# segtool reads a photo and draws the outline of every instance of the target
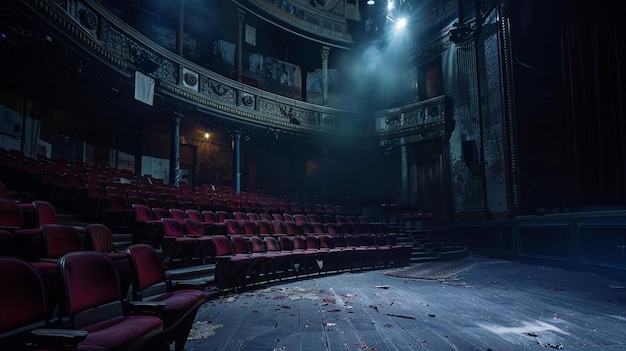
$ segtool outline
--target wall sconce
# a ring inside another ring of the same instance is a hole
[[[205,142],[206,141],[208,141],[210,137],[210,135],[207,131],[204,135]]]

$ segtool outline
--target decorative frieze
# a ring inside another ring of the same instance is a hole
[[[151,65],[153,70],[149,72],[159,83],[156,88],[165,94],[212,112],[218,116],[312,134],[385,139],[408,136],[414,133],[419,139],[445,136],[450,125],[446,120],[450,114],[446,108],[448,104],[444,96],[394,109],[381,111],[371,114],[358,113],[311,104],[262,91],[223,77],[191,62],[157,45],[118,19],[94,0],[69,0],[61,7],[56,0],[23,0],[43,18],[57,26],[60,32],[76,42],[82,43],[82,49],[113,67],[130,75],[135,70]]]

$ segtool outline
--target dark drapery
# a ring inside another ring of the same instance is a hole
[[[626,99],[626,91],[623,62],[626,51],[626,42],[623,37],[623,21],[613,7],[592,2],[588,2],[583,6],[570,5],[562,27],[563,78],[565,107],[563,112],[567,115],[568,155],[571,172],[571,193],[573,202],[579,206],[594,205],[626,205],[626,119],[624,106]]]

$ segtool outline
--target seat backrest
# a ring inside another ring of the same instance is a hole
[[[327,234],[332,235],[336,235],[341,233],[340,228],[336,223],[326,223],[325,226],[325,230]]]
[[[259,220],[257,221],[256,222],[259,236],[260,235],[271,235],[273,234],[272,225],[270,221],[264,220]]]
[[[242,235],[235,235],[230,237],[232,243],[233,249],[235,254],[247,254],[251,252],[250,250],[249,239],[246,237]]]
[[[212,211],[208,210],[205,210],[201,212],[203,219],[204,222],[211,223],[219,223],[219,219],[216,213]]]
[[[294,216],[291,214],[287,213],[283,213],[282,215],[283,217],[283,221],[285,222],[292,221],[290,222],[295,222]]]
[[[0,302],[0,344],[11,349],[12,341],[14,337],[26,330],[30,330],[45,326],[50,316],[48,308],[47,294],[43,279],[40,272],[28,262],[16,257],[0,257]]]
[[[258,213],[250,212],[246,213],[246,214],[249,220],[257,221],[261,219],[259,214]]]
[[[272,220],[283,222],[284,222],[284,218],[282,214],[278,213],[273,213],[272,216]]]
[[[258,235],[258,229],[256,221],[246,219],[241,221],[241,224],[243,228],[243,233],[247,235]]]
[[[118,273],[111,260],[103,253],[92,251],[78,251],[65,254],[59,262],[60,288],[62,292],[59,307],[59,315],[73,319],[76,314],[117,301],[122,303],[123,297],[121,291]]]
[[[300,233],[300,228],[295,222],[291,221],[284,222],[287,236],[288,235],[299,235]]]
[[[183,220],[183,224],[184,230],[186,235],[191,235],[196,236],[205,235],[204,225],[200,222],[190,218],[186,218]]]
[[[231,213],[226,211],[220,210],[215,211],[215,212],[217,216],[217,221],[218,223],[222,223],[225,222],[226,219],[232,219],[233,217]]]
[[[34,209],[36,217],[37,225],[52,224],[57,224],[57,217],[56,210],[52,204],[46,201],[42,200],[36,200],[32,202]]]
[[[321,234],[323,235],[319,235],[320,247],[322,249],[333,249],[334,247],[334,245],[333,240],[331,236],[326,234]]]
[[[278,239],[280,245],[281,251],[292,251],[294,247],[292,239],[292,237],[288,236],[280,236]]]
[[[58,224],[45,224],[40,226],[40,231],[43,239],[44,247],[44,257],[49,258],[60,258],[67,253],[84,250],[84,245],[80,234],[76,228],[70,225]]]
[[[274,237],[264,237],[263,240],[265,241],[266,247],[266,251],[269,252],[279,252],[281,248],[279,243],[277,239]]]
[[[8,199],[1,198],[0,201],[0,225],[8,227],[12,227],[21,228],[24,226],[24,217],[22,209],[18,204]]]
[[[259,237],[253,236],[254,237],[249,237],[251,248],[251,252],[254,253],[265,253],[266,251],[265,243],[263,239]]]
[[[168,237],[184,237],[184,231],[182,225],[176,219],[172,218],[161,218],[161,221],[163,225],[164,235]]]
[[[112,252],[114,248],[114,241],[113,234],[109,227],[103,224],[99,223],[91,223],[87,225],[87,231],[94,251],[103,252]]]
[[[187,218],[192,219],[198,222],[203,222],[202,214],[199,210],[193,209],[189,209],[185,210],[187,217]]]
[[[162,207],[153,207],[152,209],[153,217],[155,220],[159,220],[163,218],[171,218],[170,213],[166,208]]]
[[[311,223],[318,223],[323,222],[318,214],[310,213],[311,214],[307,214],[308,220]]]
[[[272,226],[273,234],[276,235],[286,234],[286,230],[284,222],[276,220],[274,220],[271,222]]]
[[[233,254],[233,250],[232,245],[230,240],[227,236],[223,235],[213,235],[212,238],[215,250],[215,257],[224,256],[228,256]]]
[[[238,211],[234,211],[233,214],[233,218],[236,220],[240,221],[247,220],[248,218],[247,214],[243,212]]]
[[[178,208],[169,208],[169,211],[170,217],[175,219],[181,223],[183,222],[186,217],[187,219],[187,215],[185,211],[185,210]]]
[[[148,206],[141,204],[136,203],[132,205],[135,215],[135,220],[138,221],[150,221],[154,220],[154,218],[151,210]]]
[[[311,250],[311,249],[315,250],[319,250],[320,248],[320,240],[318,236],[314,235],[309,235],[305,236],[305,244],[307,249]]]
[[[317,223],[312,223],[313,231],[313,233],[318,234],[326,234],[326,228],[324,224],[319,222],[315,222]]]
[[[227,233],[229,235],[245,234],[244,233],[242,223],[235,219],[226,219],[225,222]]]
[[[297,235],[292,237],[293,249],[294,250],[303,250],[307,249],[306,240],[304,236]]]
[[[271,215],[268,213],[260,213],[259,216],[260,220],[270,221],[271,222],[273,220],[272,215]]]
[[[345,238],[341,235],[331,235],[332,243],[333,248],[344,248],[347,246],[346,243]]]
[[[141,300],[142,298],[143,291],[152,286],[166,281],[165,268],[163,263],[155,249],[151,246],[147,244],[134,244],[126,247],[126,252],[129,258],[135,273],[133,283],[133,300]]]

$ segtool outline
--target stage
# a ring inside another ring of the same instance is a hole
[[[552,349],[575,350],[622,350],[626,348],[626,281],[602,276],[593,273],[568,271],[561,268],[541,266],[472,255],[457,261],[423,263],[404,268],[329,275],[276,283],[237,293],[225,294],[209,301],[201,307],[186,346],[187,350],[253,350],[274,351],[367,350],[371,351],[444,350],[539,350]]]

